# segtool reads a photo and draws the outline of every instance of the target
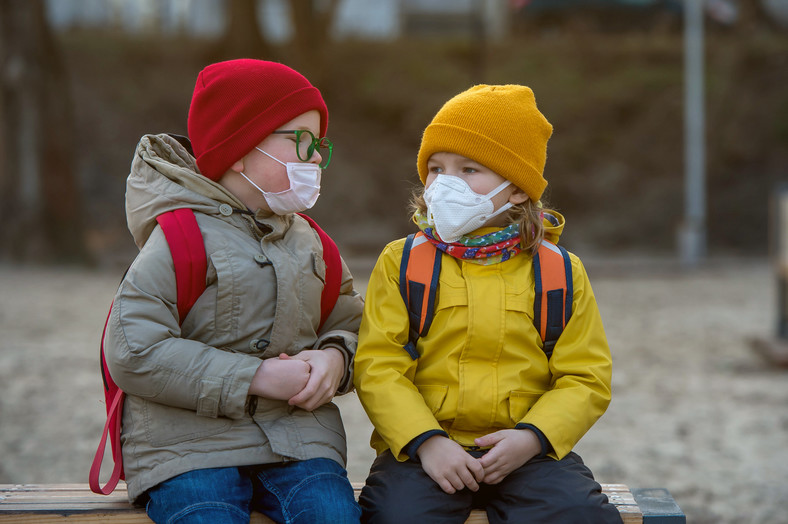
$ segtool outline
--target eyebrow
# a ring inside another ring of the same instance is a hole
[[[475,168],[490,169],[480,163],[469,159],[460,162],[460,165],[464,167],[471,167]],[[436,164],[444,167],[448,163],[438,160],[429,159],[427,163],[428,167]]]

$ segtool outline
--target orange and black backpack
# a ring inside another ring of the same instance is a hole
[[[554,347],[571,316],[573,295],[571,262],[567,251],[562,247],[545,240],[541,244],[533,258],[533,266],[535,287],[534,310],[534,324],[543,342],[543,349],[548,359],[551,357]],[[421,231],[407,236],[400,264],[400,292],[408,310],[409,320],[409,339],[404,348],[414,361],[420,356],[415,346],[418,339],[428,333],[433,319],[435,302],[443,253],[434,246]]]
[[[207,262],[203,238],[193,211],[187,207],[163,213],[156,218],[164,233],[174,262],[177,291],[177,306],[180,322],[184,320],[191,308],[204,291],[206,286],[205,278],[207,269]],[[110,375],[106,362],[104,350],[104,339],[109,319],[108,313],[100,343],[100,356],[107,414],[107,418],[99,444],[90,469],[89,478],[90,489],[97,494],[110,495],[120,480],[125,479],[120,438],[121,430],[122,411],[125,394],[117,385]],[[331,312],[339,294],[342,272],[340,254],[334,241],[308,216],[299,214],[309,223],[319,236],[323,247],[323,255],[326,265],[326,278],[321,297],[321,327]],[[100,471],[108,438],[110,442],[114,467],[110,478],[102,488],[100,482]]]

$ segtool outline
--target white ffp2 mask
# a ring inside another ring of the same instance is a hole
[[[438,236],[445,242],[451,243],[460,239],[463,235],[481,227],[489,220],[512,207],[511,203],[507,202],[496,211],[491,199],[510,184],[510,181],[505,181],[487,194],[483,195],[474,192],[464,180],[456,176],[439,174],[425,191],[424,198],[427,205],[427,220],[429,224],[434,226]]]
[[[255,148],[259,151],[285,166],[290,187],[284,191],[276,192],[267,192],[263,190],[242,172],[240,174],[257,189],[262,193],[270,209],[277,215],[284,215],[303,211],[312,207],[319,197],[322,170],[318,164],[295,162],[283,162],[262,150]]]

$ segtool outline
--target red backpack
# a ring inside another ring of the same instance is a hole
[[[191,308],[204,291],[207,262],[202,235],[192,210],[185,208],[166,212],[156,218],[165,235],[174,261],[177,290],[177,305],[180,321],[184,320]],[[108,314],[102,335],[100,349],[101,367],[107,412],[106,422],[89,474],[89,486],[94,493],[108,495],[113,491],[120,480],[125,479],[120,442],[122,411],[125,394],[114,382],[107,367],[104,351],[104,339],[109,318]],[[341,260],[336,243],[307,215],[301,215],[321,238],[326,266],[326,281],[321,297],[321,327],[331,312],[338,297],[341,283]],[[111,445],[114,468],[110,478],[104,486],[100,486],[100,471],[108,437]]]

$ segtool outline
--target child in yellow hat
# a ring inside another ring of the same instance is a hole
[[[425,188],[415,196],[413,219],[421,231],[413,237],[392,242],[383,250],[369,280],[355,363],[355,385],[360,399],[375,428],[371,442],[378,454],[360,497],[364,522],[464,522],[473,508],[486,508],[490,522],[621,522],[620,516],[572,448],[605,411],[611,399],[611,356],[594,296],[581,260],[556,245],[565,221],[559,213],[544,210],[540,201],[547,183],[543,174],[552,127],[537,107],[531,88],[517,85],[477,85],[447,101],[424,131],[416,165]],[[533,267],[544,246],[562,255],[566,271],[564,310],[568,317],[559,338],[543,342],[535,311],[535,279],[547,270]],[[425,299],[428,329],[414,336],[412,308],[407,307],[416,294],[429,294],[429,287],[413,287],[406,277],[415,262],[414,252],[425,245],[436,252],[439,265],[434,303]]]

